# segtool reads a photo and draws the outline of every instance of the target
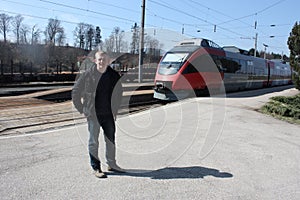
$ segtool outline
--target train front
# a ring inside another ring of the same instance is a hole
[[[187,47],[176,46],[165,54],[159,63],[158,66],[155,78],[154,98],[164,100],[176,100],[181,99],[187,97],[192,89],[188,81],[182,77],[181,70],[187,63],[189,57],[193,52],[199,48],[195,46],[187,48]]]

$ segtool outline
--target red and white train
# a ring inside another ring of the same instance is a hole
[[[165,100],[176,100],[187,96],[192,93],[196,93],[204,91],[214,91],[224,87],[226,92],[260,88],[279,85],[292,84],[292,71],[289,64],[276,60],[268,60],[247,55],[246,51],[233,47],[221,47],[209,40],[205,39],[190,39],[181,42],[164,55],[158,65],[155,80],[154,98]]]

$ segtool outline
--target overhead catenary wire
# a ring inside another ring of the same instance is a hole
[[[105,16],[114,18],[126,21],[131,21],[129,22],[135,23],[135,21],[130,19],[120,17],[113,15],[108,14],[101,12],[91,10],[87,9],[85,9],[77,7],[64,4],[60,3],[58,3],[46,0],[39,0],[39,1],[55,5],[59,6],[73,9],[92,13]]]
[[[215,26],[216,24],[202,18],[195,15],[193,15],[177,8],[172,7],[169,5],[163,4],[163,3],[152,0],[148,0],[148,1],[161,6],[166,8],[180,13],[193,18],[201,21],[205,23],[210,25]],[[227,28],[221,27],[223,26],[218,26],[218,28],[219,28],[226,31],[234,34],[240,37],[245,37],[246,35],[233,31]]]
[[[0,11],[2,12],[11,13],[9,14],[14,14],[18,15],[19,14],[25,16],[40,19],[47,20],[50,18],[54,18],[52,17],[44,17],[36,15],[29,14],[17,12],[11,11],[9,11],[1,9]],[[15,4],[21,5],[24,6],[38,8],[38,9],[51,10],[47,7],[37,6],[36,5],[28,4],[20,2],[18,2],[10,0],[0,0],[1,1],[9,2]],[[66,20],[58,19],[61,21],[70,24],[78,24],[81,22],[89,23],[83,20],[79,22],[80,21],[75,22],[75,21]],[[52,11],[58,12],[71,14],[78,15],[78,13],[71,12],[69,11],[65,11],[57,9],[51,8]],[[116,21],[120,21],[121,20],[111,17],[105,17],[107,18],[106,20]],[[97,16],[85,15],[87,17],[94,18]],[[132,24],[130,23],[123,20],[122,21],[122,22],[128,24]],[[102,29],[105,27],[101,27]],[[107,27],[106,29],[108,29]]]
[[[180,12],[180,13],[202,22],[193,24],[188,20],[178,20],[162,15],[162,13],[156,14],[153,8],[146,8],[147,12],[146,15],[155,17],[181,26],[188,27],[194,27],[198,29],[205,30],[203,27],[206,26],[213,26],[217,25],[217,30],[221,29],[231,34],[230,37],[228,34],[227,38],[234,38],[232,35],[233,34],[237,36],[236,40],[241,37],[245,37],[249,36],[242,33],[238,29],[227,28],[220,26],[219,28],[217,21],[216,23],[190,13],[185,12],[175,7],[171,4],[166,5],[163,1],[148,0],[148,2],[155,2],[154,4],[158,5],[166,7],[176,12]],[[49,0],[36,0],[38,1],[58,6],[72,9],[88,13],[92,13],[93,15],[106,17],[109,20],[117,20],[123,24],[133,24],[138,20],[117,16],[113,14],[108,14],[104,12],[100,12],[93,10],[75,6],[64,3],[58,2],[59,3]],[[88,2],[92,2],[109,6],[123,10],[133,13],[139,13],[138,11],[121,6],[116,5],[98,0],[87,0]],[[217,10],[204,5],[202,5],[203,8],[209,9],[210,12],[214,12],[235,20],[239,18],[234,18],[229,16],[229,15]],[[269,6],[260,10],[255,12],[260,14],[286,0],[280,0],[282,1],[277,1]],[[145,25],[156,28],[162,28],[159,24],[151,24],[146,21]],[[73,13],[69,11],[62,11],[53,7],[52,5],[50,9],[57,12]],[[68,20],[61,20],[64,22],[72,24],[79,24],[75,22]],[[34,17],[42,19],[49,19],[43,16],[39,16],[35,15]],[[246,23],[242,20],[236,20],[251,27],[252,25]],[[189,0],[190,2],[197,3],[200,7],[201,3],[197,2],[194,0]],[[218,35],[223,36],[227,36],[223,31],[222,33],[218,32]],[[206,31],[213,31],[213,28],[210,29],[206,28]],[[18,2],[14,2],[23,5],[26,3]],[[195,35],[186,32],[186,35]],[[12,2],[12,0],[2,0],[4,1],[8,1]],[[176,30],[181,32],[181,28]],[[42,7],[38,9],[46,9]],[[23,16],[31,16],[26,14]],[[90,17],[96,17],[94,16],[87,16]],[[262,27],[259,24],[258,27]],[[40,7],[39,5],[35,7]],[[243,30],[243,28],[240,29]]]
[[[63,4],[54,2],[47,0],[39,0],[39,1],[56,5],[74,9],[92,13],[101,15],[106,16],[110,18],[123,20],[124,21],[128,23],[128,21],[135,22],[134,20],[127,19],[107,14],[94,11],[87,9],[80,8],[73,6]],[[191,26],[198,27],[203,25],[192,24],[178,21],[164,17],[162,17],[156,14],[152,16],[158,17],[164,20],[175,23],[179,24],[183,24],[187,26]],[[127,8],[122,7],[100,1],[92,0],[87,0],[89,1],[99,3],[113,7],[125,10],[129,10],[132,12],[136,12],[137,14],[137,11],[131,10]],[[215,26],[215,24],[203,19],[185,12],[183,13],[189,16],[193,17],[204,22]],[[230,16],[214,9],[210,8],[192,0],[189,0],[213,11],[221,14],[225,16],[230,17]],[[169,7],[164,4],[151,0],[148,1],[152,2],[150,1],[155,2],[155,3],[181,13],[181,12],[183,12],[178,9]],[[13,1],[6,0],[2,0],[4,1],[18,3],[24,5],[30,6],[34,6],[35,5],[31,5]],[[258,13],[262,12],[267,9],[278,4],[279,2],[276,3],[260,11],[258,11]],[[241,34],[225,28],[220,27],[223,29],[241,36]],[[35,7],[40,8],[47,9],[43,7],[38,7],[36,5]],[[64,12],[66,11],[55,10],[54,11]],[[156,27],[155,25],[151,25],[149,26]],[[286,0],[282,0],[280,2],[284,1]],[[148,12],[150,11],[151,12],[149,9]]]

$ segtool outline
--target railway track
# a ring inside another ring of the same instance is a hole
[[[71,101],[68,97],[67,99],[59,98],[59,101],[49,100],[45,100],[34,94],[24,95],[13,97],[4,97],[0,98],[0,136],[7,135],[25,134],[42,131],[64,127],[69,126],[73,126],[77,124],[82,124],[86,122],[85,117],[77,112],[73,106]],[[152,92],[148,91],[144,92],[138,91],[135,95],[131,93],[123,95],[123,103],[119,111],[119,115],[124,115],[142,111],[153,107],[162,106],[161,102],[152,98]],[[45,92],[41,94],[45,96]],[[48,92],[48,95],[52,92]]]

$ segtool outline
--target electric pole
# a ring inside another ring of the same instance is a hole
[[[143,62],[144,46],[144,29],[145,13],[145,0],[142,0],[142,7],[141,5],[142,9],[141,22],[140,41],[140,43],[139,47],[140,45],[139,54],[139,67],[138,82],[141,83],[142,81],[142,68]]]
[[[257,45],[258,33],[256,33],[256,35],[254,39],[255,39],[255,44],[254,53],[254,57],[256,57]]]
[[[269,45],[267,45],[263,43],[264,49],[264,59],[266,59],[266,50],[268,46]]]
[[[254,40],[255,38],[254,52],[254,57],[256,57],[257,45],[258,33],[257,32],[255,36]],[[254,29],[257,29],[257,21],[255,21]]]

